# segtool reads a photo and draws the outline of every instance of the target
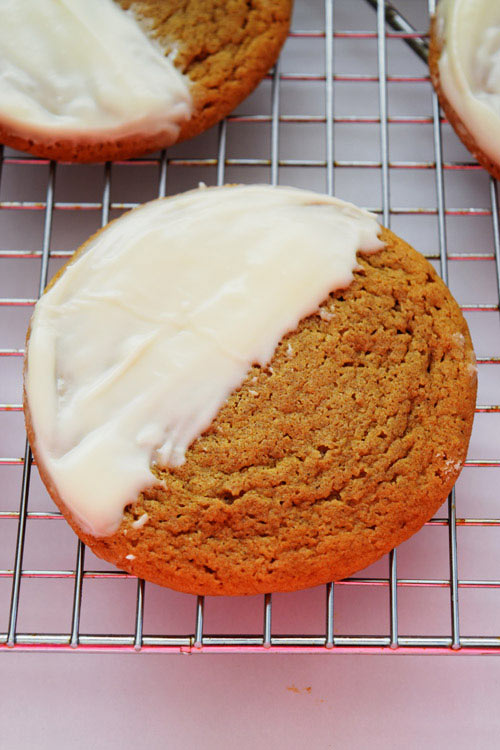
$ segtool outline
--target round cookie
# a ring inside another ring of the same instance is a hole
[[[50,493],[77,534],[99,556],[140,577],[187,593],[215,595],[232,595],[294,590],[343,578],[373,562],[417,531],[438,509],[453,486],[466,455],[474,411],[476,388],[475,360],[466,323],[450,293],[426,259],[385,228],[381,231],[385,248],[373,254],[358,254],[359,268],[351,285],[330,295],[315,314],[309,316],[281,340],[268,367],[252,367],[242,385],[228,398],[207,430],[188,448],[184,465],[153,471],[162,484],[141,492],[135,503],[127,507],[118,531],[100,539],[83,531],[61,499],[40,457],[25,393],[25,413],[29,439],[42,477]]]
[[[429,34],[430,38],[429,51],[429,65],[431,80],[438,97],[440,105],[448,121],[461,141],[483,168],[487,170],[493,177],[500,179],[500,165],[486,153],[478,143],[474,135],[464,122],[448,99],[443,89],[439,68],[439,62],[443,48],[443,40],[439,30],[438,19],[435,15],[432,19]]]
[[[0,143],[46,158],[78,162],[97,162],[132,158],[196,136],[225,117],[244,99],[251,93],[275,62],[287,36],[292,8],[292,0],[232,0],[228,2],[219,0],[113,0],[126,11],[133,13],[140,25],[173,61],[176,68],[189,79],[193,110],[190,118],[182,123],[178,136],[173,142],[171,132],[135,133],[96,139],[63,135],[57,138],[45,139],[36,134],[31,135],[0,119]]]

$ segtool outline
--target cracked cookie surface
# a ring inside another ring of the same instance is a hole
[[[184,466],[156,471],[162,484],[143,493],[134,505],[128,507],[120,529],[111,537],[96,539],[82,533],[69,517],[74,528],[96,554],[141,577],[185,592],[214,595],[250,594],[297,589],[343,578],[368,565],[418,530],[447,498],[465,458],[472,424],[476,390],[475,360],[467,325],[450,293],[426,259],[389,231],[382,230],[386,248],[372,255],[359,255],[360,268],[349,288],[332,293],[316,314],[311,315],[281,341],[268,368],[252,367],[242,387],[231,395],[208,430],[188,450]]]
[[[192,137],[209,128],[233,110],[255,87],[274,64],[287,35],[292,9],[292,0],[184,0],[117,0],[125,10],[131,9],[138,18],[142,19],[149,34],[158,41],[166,53],[175,52],[173,64],[192,81],[195,114],[182,128],[179,141]]]

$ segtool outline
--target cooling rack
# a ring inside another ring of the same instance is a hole
[[[500,653],[500,405],[499,234],[497,185],[470,157],[441,116],[426,68],[427,31],[434,0],[398,0],[398,11],[378,0],[297,0],[291,32],[277,67],[242,106],[217,128],[191,142],[149,157],[111,164],[83,166],[49,162],[6,149],[0,164],[0,488],[0,649],[188,652],[275,652]],[[97,559],[78,542],[44,491],[25,439],[21,402],[24,335],[33,305],[50,277],[92,231],[139,202],[191,188],[200,181],[210,184],[239,181],[289,184],[335,194],[367,207],[428,257],[454,292],[469,323],[478,357],[479,401],[468,458],[454,492],[438,514],[417,535],[382,560],[352,578],[303,592],[236,599],[191,597],[147,584]]]

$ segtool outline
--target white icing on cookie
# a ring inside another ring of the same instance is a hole
[[[83,137],[89,141],[138,134],[142,136],[165,132],[171,144],[176,141],[182,124],[191,117],[192,103],[188,79],[177,70],[171,61],[141,27],[132,13],[126,13],[112,0],[2,0],[0,14],[0,120],[20,134],[50,142],[65,137]]]

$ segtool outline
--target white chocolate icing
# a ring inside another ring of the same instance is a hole
[[[439,74],[442,91],[462,122],[472,135],[483,152],[495,162],[500,163],[500,2],[496,0],[440,0],[437,17],[437,29],[442,45],[442,50],[439,61]]]
[[[210,424],[229,395],[242,384],[252,363],[268,364],[282,336],[315,310],[333,289],[347,287],[357,266],[356,250],[375,251],[384,247],[378,236],[380,228],[374,216],[340,200],[297,189],[259,186],[196,189],[169,199],[151,201],[108,225],[87,247],[37,303],[32,320],[25,385],[38,455],[62,499],[85,531],[101,537],[118,529],[125,505],[135,501],[140,491],[159,482],[150,470],[153,463],[175,467],[183,463],[186,449]],[[148,520],[146,513],[133,525],[140,526]]]
[[[129,135],[150,135],[165,131],[172,144],[177,139],[181,124],[190,118],[193,101],[189,89],[189,80],[178,71],[156,43],[148,37],[131,12],[125,12],[112,0],[2,0],[0,8],[0,119],[21,134],[40,137],[47,141],[79,135],[91,140]]]

